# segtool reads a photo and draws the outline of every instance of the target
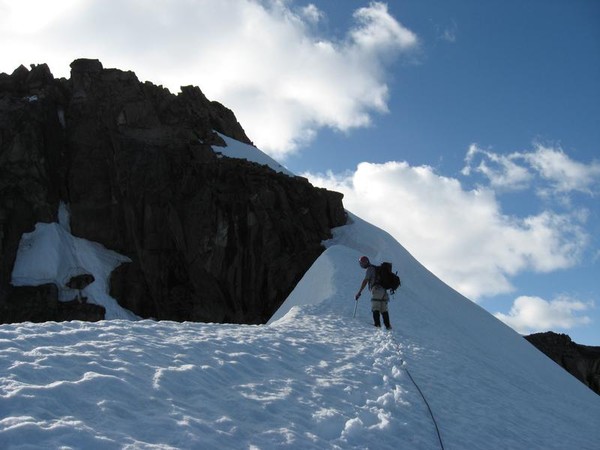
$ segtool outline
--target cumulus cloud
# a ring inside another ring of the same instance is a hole
[[[561,149],[548,147],[538,144],[533,152],[525,153],[521,155],[524,161],[530,164],[532,168],[538,172],[539,176],[548,181],[551,185],[551,189],[558,193],[564,193],[576,191],[588,194],[598,193],[600,185],[600,161],[593,161],[588,164],[581,163],[573,160]]]
[[[480,148],[477,144],[472,144],[465,158],[465,166],[462,171],[463,175],[480,174],[489,180],[491,187],[501,190],[520,190],[530,187],[534,181],[539,194],[545,197],[558,196],[576,192],[592,195],[600,193],[600,161],[592,161],[586,164],[573,160],[559,147],[550,147],[535,143],[532,151],[524,152],[516,152],[504,155]]]
[[[116,0],[67,1],[69,8],[60,8],[43,0],[23,0],[19,2],[0,1],[0,34],[3,44],[0,48],[0,70],[10,72],[20,64],[47,62],[55,75],[68,76],[68,65],[74,59],[81,57],[99,58],[105,66],[133,70],[142,79],[165,85],[174,91],[187,84],[198,85],[209,98],[219,101],[234,110],[250,138],[263,150],[278,158],[283,158],[313,138],[321,127],[343,130],[370,125],[372,114],[386,113],[388,100],[387,69],[401,52],[409,51],[418,45],[417,36],[391,16],[385,3],[374,2],[354,12],[353,24],[342,39],[324,38],[317,29],[325,14],[312,4],[293,9],[292,2],[279,0],[172,0],[168,1]]]
[[[342,192],[346,208],[368,221],[388,231],[428,268],[448,284],[473,300],[512,291],[511,277],[525,270],[544,272],[571,267],[578,262],[589,240],[582,226],[580,215],[558,214],[548,211],[521,218],[504,214],[494,191],[487,188],[465,189],[458,180],[437,174],[433,168],[426,166],[413,167],[405,162],[389,162],[384,164],[360,163],[355,171],[341,174],[303,174],[315,185]]]
[[[388,12],[387,5],[379,2],[373,2],[368,7],[360,8],[354,14],[354,18],[358,21],[358,26],[353,29],[350,33],[352,45],[359,51],[364,52],[369,55],[383,53],[401,48],[407,49],[414,47],[417,43],[417,37],[413,32],[404,27],[394,18]]]
[[[550,301],[545,300],[539,297],[523,296],[517,298],[508,314],[496,313],[495,317],[502,321],[520,333],[524,334],[559,329],[567,330],[580,325],[585,325],[591,323],[590,317],[582,313],[593,308],[593,304],[563,296]]]
[[[515,160],[517,154],[502,155],[483,149],[472,143],[468,151],[465,159],[466,165],[461,172],[467,176],[474,172],[480,173],[486,177],[494,189],[513,191],[525,189],[529,186],[534,177],[529,168],[518,164]],[[476,161],[479,161],[476,166]]]
[[[317,8],[314,4],[310,4],[300,9],[302,13],[311,23],[316,23],[322,20],[324,16],[324,13]]]

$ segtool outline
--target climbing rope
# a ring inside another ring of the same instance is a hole
[[[418,391],[422,398],[429,412],[431,418],[435,427],[440,446],[442,450],[444,450],[444,447],[438,425],[432,410],[424,394],[414,379],[410,372],[406,366],[405,362],[400,355],[401,364],[402,367]],[[397,352],[400,354],[399,345],[396,341],[394,336],[391,334],[391,339],[397,349]]]
[[[424,394],[416,382],[408,369],[404,360],[401,355],[400,347],[395,338],[393,334],[390,333],[391,339],[395,347],[397,352],[400,356],[401,366],[408,376],[414,385],[421,396],[429,412],[431,418],[433,422],[440,446],[441,450],[445,450],[444,446],[437,422],[434,415],[432,410]],[[353,319],[356,315],[356,307],[358,303],[357,299],[354,310]]]

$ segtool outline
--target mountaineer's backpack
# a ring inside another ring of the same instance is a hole
[[[401,286],[401,281],[397,273],[392,273],[392,264],[388,262],[383,262],[380,266],[376,266],[376,283],[393,294],[397,288]]]

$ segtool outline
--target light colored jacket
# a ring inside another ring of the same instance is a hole
[[[366,269],[365,278],[368,282],[368,287],[370,292],[372,296],[372,300],[389,300],[389,296],[386,290],[380,286],[376,284],[376,266],[371,265]]]

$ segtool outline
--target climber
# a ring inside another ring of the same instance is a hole
[[[391,326],[389,318],[388,306],[389,298],[387,290],[378,284],[377,275],[377,267],[371,264],[369,258],[366,256],[362,256],[359,260],[361,268],[366,269],[365,277],[362,282],[359,290],[355,297],[357,302],[364,288],[368,285],[369,290],[371,293],[371,307],[375,327],[381,327],[380,314],[383,319],[386,329],[390,330]]]

